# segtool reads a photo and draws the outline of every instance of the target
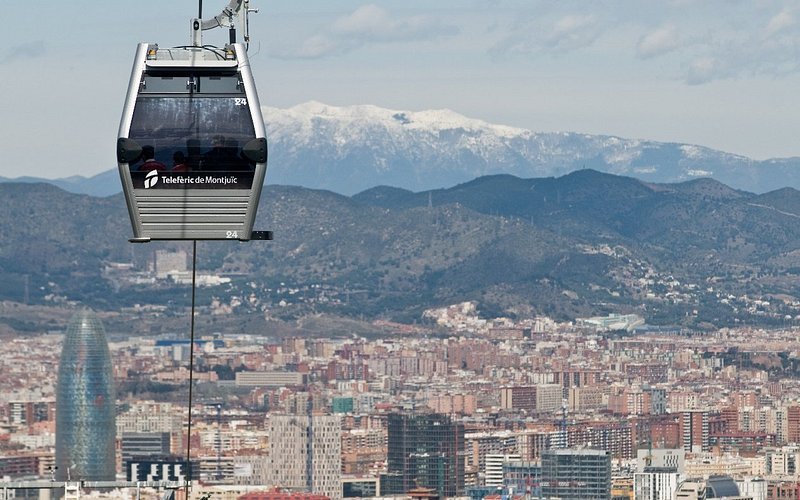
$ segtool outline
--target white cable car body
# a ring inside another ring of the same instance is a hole
[[[267,149],[265,127],[245,45],[233,42],[220,49],[200,45],[200,30],[226,25],[219,20],[230,20],[246,0],[233,0],[221,15],[204,22],[192,19],[193,45],[163,49],[154,44],[142,43],[137,48],[117,140],[117,156],[119,171],[133,230],[133,242],[165,240],[265,239],[266,232],[252,230],[266,171]]]

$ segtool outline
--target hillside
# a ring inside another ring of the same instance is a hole
[[[772,324],[800,315],[797,275],[800,271],[800,192],[789,188],[756,196],[707,179],[675,184],[655,184],[585,169],[560,177],[523,179],[508,175],[484,176],[450,188],[418,193],[380,186],[349,197],[327,191],[269,185],[263,195],[256,228],[273,230],[274,242],[199,242],[198,271],[232,277],[228,285],[199,289],[199,304],[228,304],[226,311],[243,323],[273,318],[292,320],[311,314],[418,321],[424,309],[474,299],[485,316],[546,314],[561,320],[617,312],[637,312],[656,324],[684,324],[688,326],[731,325],[740,322]],[[108,312],[149,304],[165,307],[167,315],[180,315],[187,302],[188,287],[166,282],[138,283],[105,269],[109,263],[132,263],[132,272],[146,277],[157,249],[191,249],[187,242],[129,244],[130,226],[121,195],[104,198],[70,194],[47,184],[0,184],[0,193],[9,208],[0,215],[0,299],[48,306],[74,300]]]

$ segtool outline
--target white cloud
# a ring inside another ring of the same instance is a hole
[[[667,24],[641,37],[636,47],[637,55],[641,58],[647,59],[668,53],[675,50],[680,46],[680,42],[677,30],[673,24]]]
[[[284,51],[282,56],[288,58],[319,58],[346,53],[370,44],[381,43],[426,41],[458,33],[458,28],[444,23],[433,16],[423,15],[400,17],[393,17],[390,12],[374,4],[368,4],[358,8],[350,14],[335,19],[329,27],[303,41],[296,50]]]
[[[591,45],[602,33],[596,18],[590,15],[566,15],[555,22],[549,34],[546,35],[543,40],[545,46],[562,51],[571,51]]]
[[[566,14],[554,20],[550,19],[531,21],[533,20],[517,19],[505,30],[505,36],[498,41],[489,49],[489,53],[496,55],[515,54],[528,55],[538,53],[561,53],[575,51],[592,45],[602,35],[603,30],[597,18],[593,15],[586,15]]]
[[[719,79],[723,79],[731,76],[729,71],[721,61],[712,57],[699,57],[691,62],[687,73],[686,82],[691,85],[697,85],[707,83]]]
[[[795,26],[796,22],[795,16],[790,11],[784,10],[770,19],[765,29],[765,33],[766,37],[770,37],[786,30],[791,27]]]
[[[688,59],[686,77],[686,83],[694,85],[727,79],[764,76],[780,78],[800,72],[800,30],[795,13],[791,10],[785,9],[776,12],[765,9],[746,11],[750,18],[746,24],[743,15],[736,21],[724,17],[715,20],[708,29],[707,36],[702,38],[702,42],[693,45],[686,55]]]
[[[326,56],[337,52],[341,52],[345,51],[342,42],[325,35],[314,35],[307,39],[292,53],[286,53],[283,55],[290,58],[295,57],[303,59],[314,59]]]

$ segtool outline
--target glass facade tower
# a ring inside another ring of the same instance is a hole
[[[111,481],[115,479],[115,440],[116,436],[115,413],[115,394],[111,358],[103,326],[95,314],[87,309],[74,314],[69,323],[62,347],[56,392],[56,480],[70,480]]]
[[[441,497],[463,496],[464,490],[465,454],[464,425],[451,420],[447,415],[432,413],[390,413],[388,417],[388,450],[387,473],[381,480],[381,494],[386,495],[404,494],[417,487],[433,488]]]
[[[544,451],[541,458],[542,494],[545,498],[558,498],[564,500],[611,500],[611,459],[609,451],[583,448],[575,449],[552,449]]]

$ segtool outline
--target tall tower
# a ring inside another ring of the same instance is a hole
[[[56,480],[74,480],[110,481],[115,479],[115,439],[116,435],[115,414],[115,394],[111,358],[103,326],[95,314],[89,310],[81,310],[72,317],[65,335],[59,367],[56,394]]]
[[[340,416],[324,415],[282,415],[272,414],[269,418],[269,450],[271,475],[270,483],[283,488],[312,493],[324,494],[333,500],[342,499],[341,474],[341,420]]]
[[[453,422],[449,416],[441,414],[425,412],[426,413],[389,413],[388,418],[388,436],[387,475],[381,479],[382,493],[393,495],[398,494],[402,495],[417,487],[433,488],[441,497],[461,496],[464,492],[465,472],[465,460],[464,425],[458,422]]]
[[[695,452],[710,451],[709,434],[709,410],[686,410],[680,413],[680,422],[683,440],[682,439],[684,451]]]

